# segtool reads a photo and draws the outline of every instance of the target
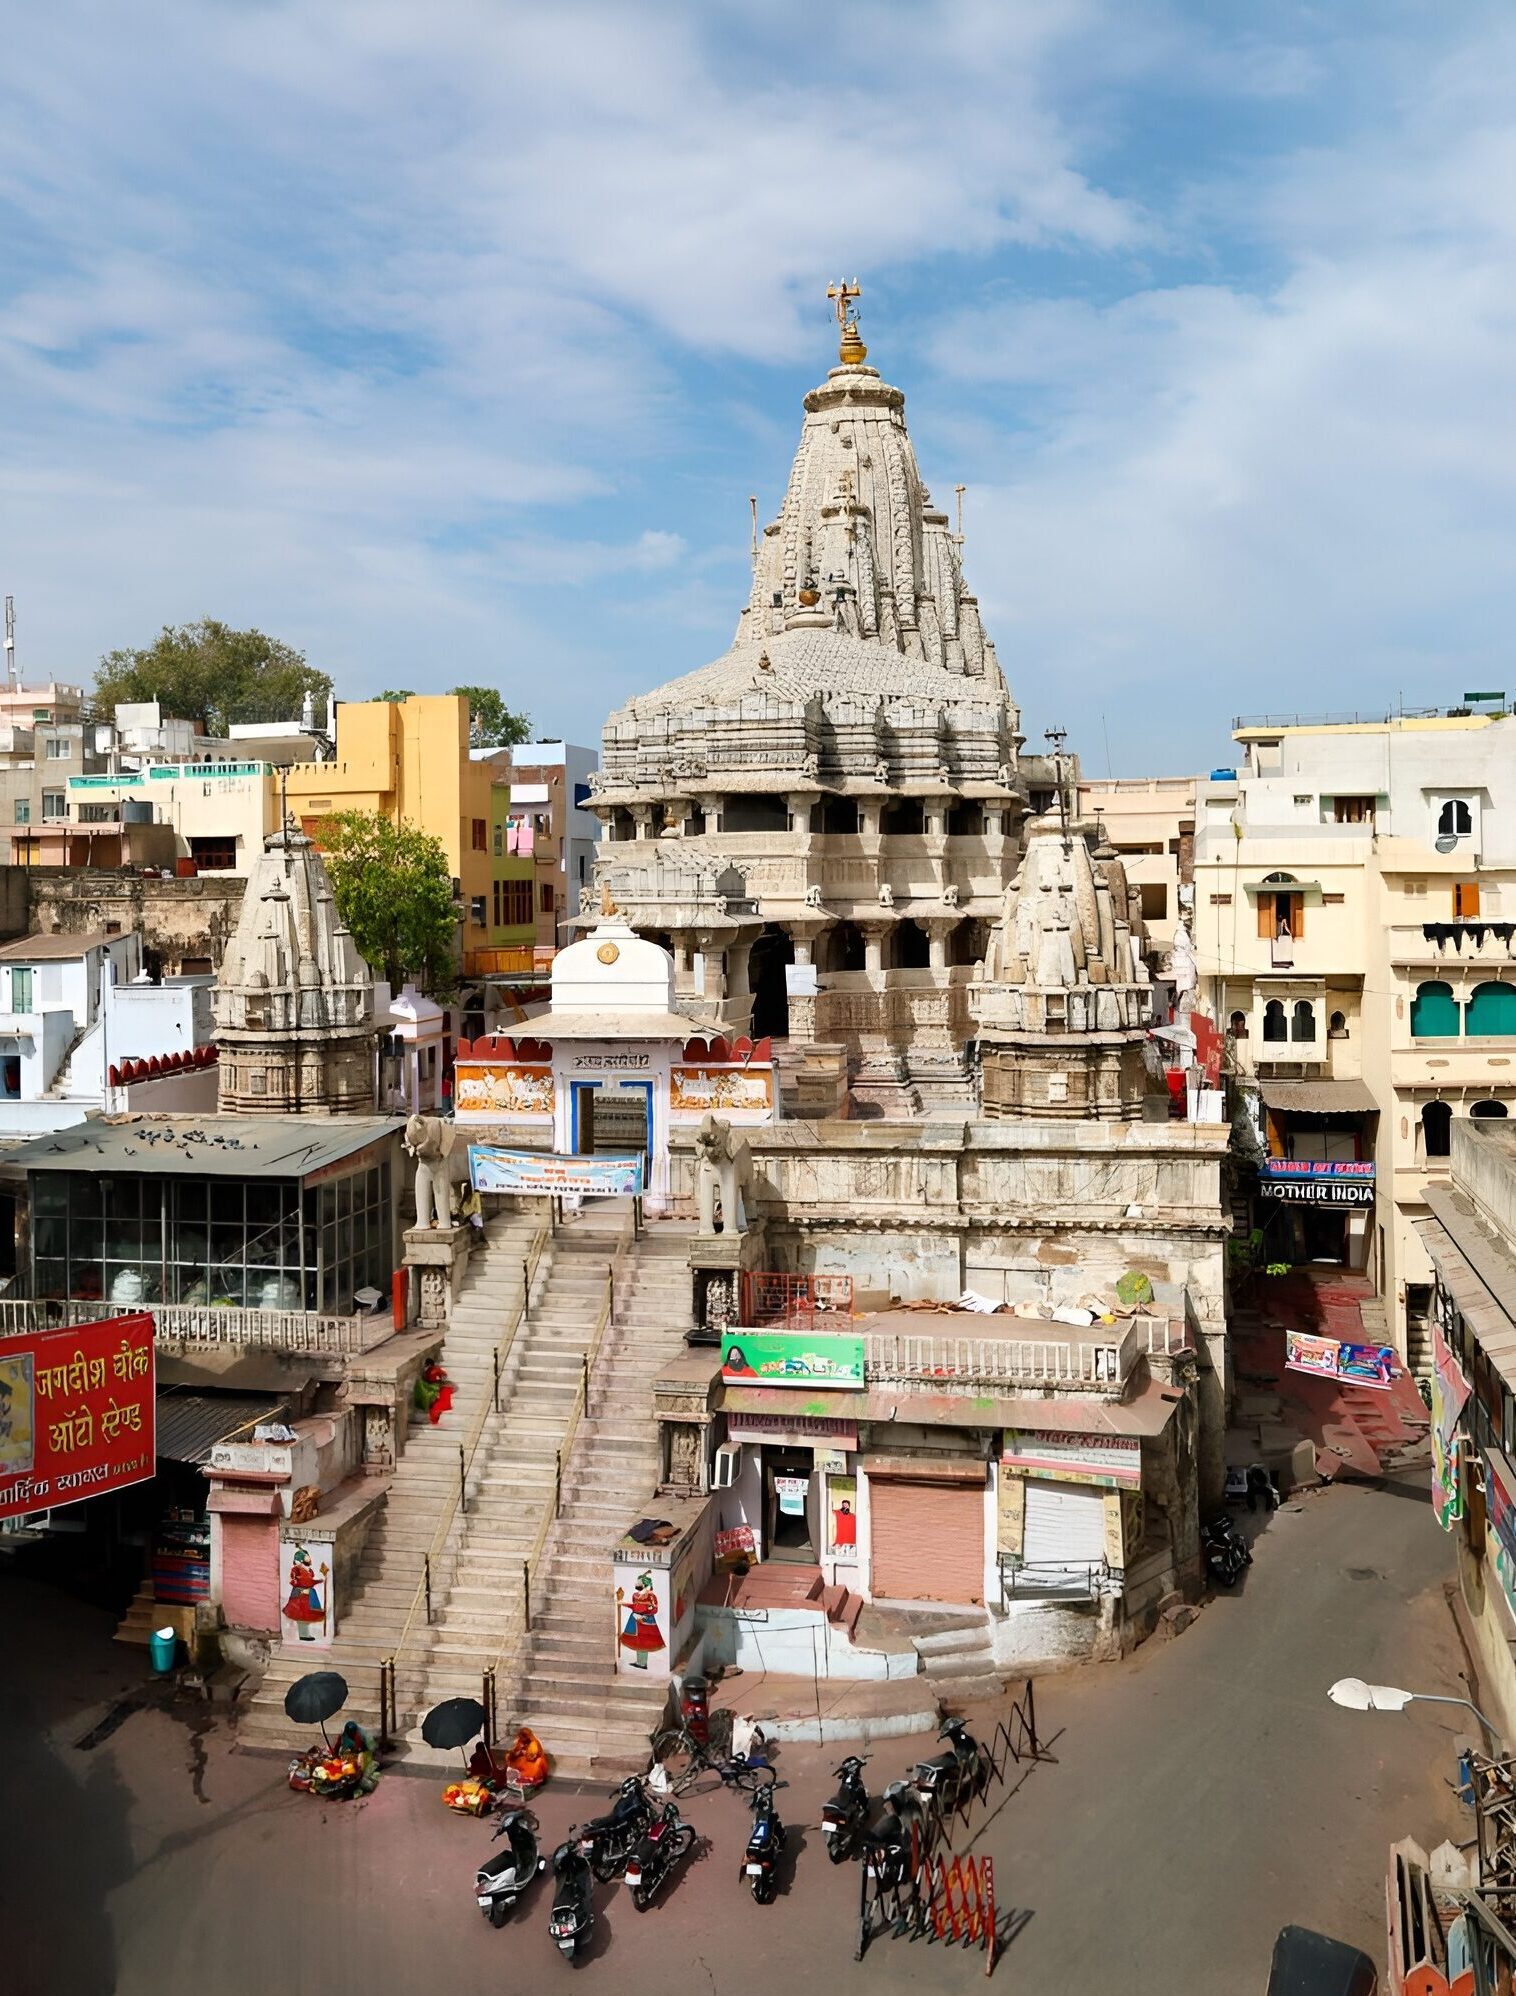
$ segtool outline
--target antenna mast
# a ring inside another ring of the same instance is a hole
[[[756,570],[759,553],[759,542],[757,500],[757,495],[749,495],[749,501],[751,517],[751,544],[750,551],[752,566]]]
[[[14,597],[7,593],[4,604],[4,648],[7,683],[13,689],[16,684],[15,624]]]

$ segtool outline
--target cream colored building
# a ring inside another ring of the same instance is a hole
[[[1197,780],[1194,776],[1081,779],[1077,787],[1077,815],[1082,819],[1099,819],[1109,843],[1121,860],[1127,882],[1139,891],[1142,917],[1151,952],[1161,959],[1169,950],[1182,906],[1187,904],[1192,872]]]
[[[1237,1071],[1259,1085],[1259,1128],[1277,1180],[1261,1204],[1281,1259],[1338,1261],[1370,1272],[1383,1295],[1394,1340],[1416,1366],[1423,1364],[1432,1273],[1417,1227],[1426,1215],[1426,1189],[1447,1180],[1450,1119],[1465,1115],[1506,1117],[1516,1101],[1516,717],[1456,712],[1348,722],[1244,722],[1234,732],[1243,756],[1235,777],[1200,783],[1195,858],[1196,943],[1201,999],[1228,1033]],[[1320,1166],[1319,1184],[1305,1191],[1283,1189],[1282,1163]],[[1345,1164],[1372,1165],[1372,1192],[1345,1189]]]
[[[172,828],[177,857],[194,861],[196,871],[249,875],[264,851],[264,839],[278,827],[278,794],[274,766],[263,762],[199,761],[179,763],[151,763],[133,773],[73,775],[66,782],[68,828],[102,838],[137,821]]]

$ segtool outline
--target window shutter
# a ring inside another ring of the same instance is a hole
[[[1480,890],[1477,882],[1460,882],[1454,884],[1454,905],[1453,910],[1455,918],[1477,918],[1480,910]]]
[[[1274,935],[1274,896],[1268,892],[1260,892],[1257,905],[1258,936],[1263,939],[1272,939]]]
[[[1299,894],[1289,896],[1289,923],[1291,936],[1296,939],[1304,938],[1304,896]]]

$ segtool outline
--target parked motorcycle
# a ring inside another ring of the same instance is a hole
[[[835,1771],[841,1784],[835,1795],[823,1805],[821,1827],[829,1859],[834,1863],[842,1862],[852,1855],[868,1830],[870,1801],[861,1770],[869,1756],[848,1756]]]
[[[1201,1532],[1202,1548],[1208,1569],[1215,1580],[1222,1586],[1231,1587],[1247,1565],[1252,1564],[1252,1553],[1239,1528],[1229,1514],[1222,1513],[1204,1525]]]
[[[765,1786],[752,1793],[749,1803],[755,1820],[746,1848],[743,1869],[757,1904],[772,1903],[776,1894],[778,1865],[786,1847],[787,1833],[774,1808],[772,1786]]]
[[[644,1910],[669,1877],[675,1865],[694,1848],[695,1830],[682,1822],[676,1805],[670,1802],[652,1819],[627,1860],[624,1876],[636,1910]]]
[[[550,1935],[565,1959],[572,1959],[580,1946],[587,1941],[593,1925],[593,1879],[590,1859],[586,1857],[578,1832],[571,1832],[569,1838],[559,1846],[553,1857],[553,1871],[557,1882],[549,1924]]]
[[[626,1860],[652,1820],[653,1809],[640,1777],[627,1777],[614,1793],[612,1810],[579,1826],[575,1833],[580,1851],[587,1859],[600,1883],[609,1883],[622,1869]]]
[[[870,1881],[881,1886],[893,1888],[905,1883],[911,1869],[914,1843],[919,1857],[919,1838],[924,1829],[919,1795],[911,1780],[901,1779],[887,1785],[883,1795],[884,1811],[879,1821],[865,1833],[862,1845],[863,1864]]]
[[[949,1718],[940,1726],[938,1738],[950,1741],[949,1750],[917,1764],[911,1773],[915,1788],[922,1797],[935,1797],[945,1811],[953,1808],[966,1789],[971,1793],[983,1793],[989,1785],[990,1771],[988,1751],[974,1740],[963,1720]]]
[[[499,1818],[491,1842],[505,1838],[505,1849],[489,1857],[476,1873],[476,1899],[482,1912],[496,1929],[503,1925],[529,1883],[541,1871],[546,1869],[546,1860],[539,1856],[537,1838],[538,1820],[529,1810],[508,1808]]]

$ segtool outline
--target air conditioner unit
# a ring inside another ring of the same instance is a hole
[[[727,1442],[720,1445],[715,1452],[712,1475],[712,1489],[723,1490],[732,1488],[741,1469],[742,1457],[742,1444]]]

